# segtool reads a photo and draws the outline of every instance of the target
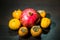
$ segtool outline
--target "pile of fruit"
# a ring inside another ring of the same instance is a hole
[[[22,37],[27,35],[29,31],[30,33],[33,37],[37,37],[37,36],[41,35],[42,31],[42,27],[44,29],[48,28],[51,23],[51,20],[50,19],[46,17],[46,11],[42,10],[38,10],[36,11],[35,9],[31,8],[27,8],[23,10],[23,11],[19,9],[12,12],[12,17],[14,18],[10,20],[9,23],[9,28],[12,30],[18,30],[18,35]],[[39,25],[40,26],[37,25],[38,23]],[[28,29],[29,29],[29,30],[28,31]]]

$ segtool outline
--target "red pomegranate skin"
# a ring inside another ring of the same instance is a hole
[[[37,11],[31,8],[26,8],[28,9],[23,10],[21,17],[21,21],[22,25],[28,27],[32,27],[35,23],[36,19],[37,21],[38,16],[37,12],[35,12]]]

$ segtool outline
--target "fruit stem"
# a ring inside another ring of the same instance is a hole
[[[32,16],[34,14],[30,12],[29,11],[29,15]]]
[[[34,27],[33,30],[36,32],[38,32],[39,28],[38,27]]]
[[[22,28],[21,31],[24,32],[27,30]]]

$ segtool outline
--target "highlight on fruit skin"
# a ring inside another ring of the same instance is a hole
[[[12,13],[12,17],[18,19],[20,19],[22,12],[19,8],[18,10],[14,10]]]
[[[18,35],[21,37],[23,37],[27,35],[28,33],[28,28],[26,27],[21,27],[18,31]]]
[[[42,18],[41,23],[41,27],[44,28],[48,28],[51,23],[51,19],[47,18]]]
[[[8,24],[10,29],[13,30],[17,30],[21,25],[20,21],[17,19],[12,19],[8,22],[10,23]]]
[[[44,10],[37,10],[37,11],[40,15],[41,17],[45,17],[46,15],[46,11]]]
[[[41,35],[42,31],[43,30],[39,27],[41,26],[33,26],[30,31],[32,36],[35,37],[37,37]]]

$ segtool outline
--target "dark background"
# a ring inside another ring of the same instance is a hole
[[[37,10],[39,9],[44,10],[51,15],[51,19],[56,23],[55,27],[52,29],[51,30],[48,35],[46,34],[47,35],[41,34],[43,35],[41,39],[42,40],[60,40],[60,1],[58,0],[0,0],[0,40],[19,40],[19,38],[22,40],[28,40],[28,39],[31,40],[38,40],[40,39],[36,39],[32,37],[27,38],[27,39],[23,39],[19,37],[15,31],[13,32],[14,31],[9,32],[8,26],[8,22],[12,17],[12,15],[11,15],[14,10],[21,9],[22,10],[28,7],[33,8]],[[12,34],[11,35],[11,33],[12,33]]]

